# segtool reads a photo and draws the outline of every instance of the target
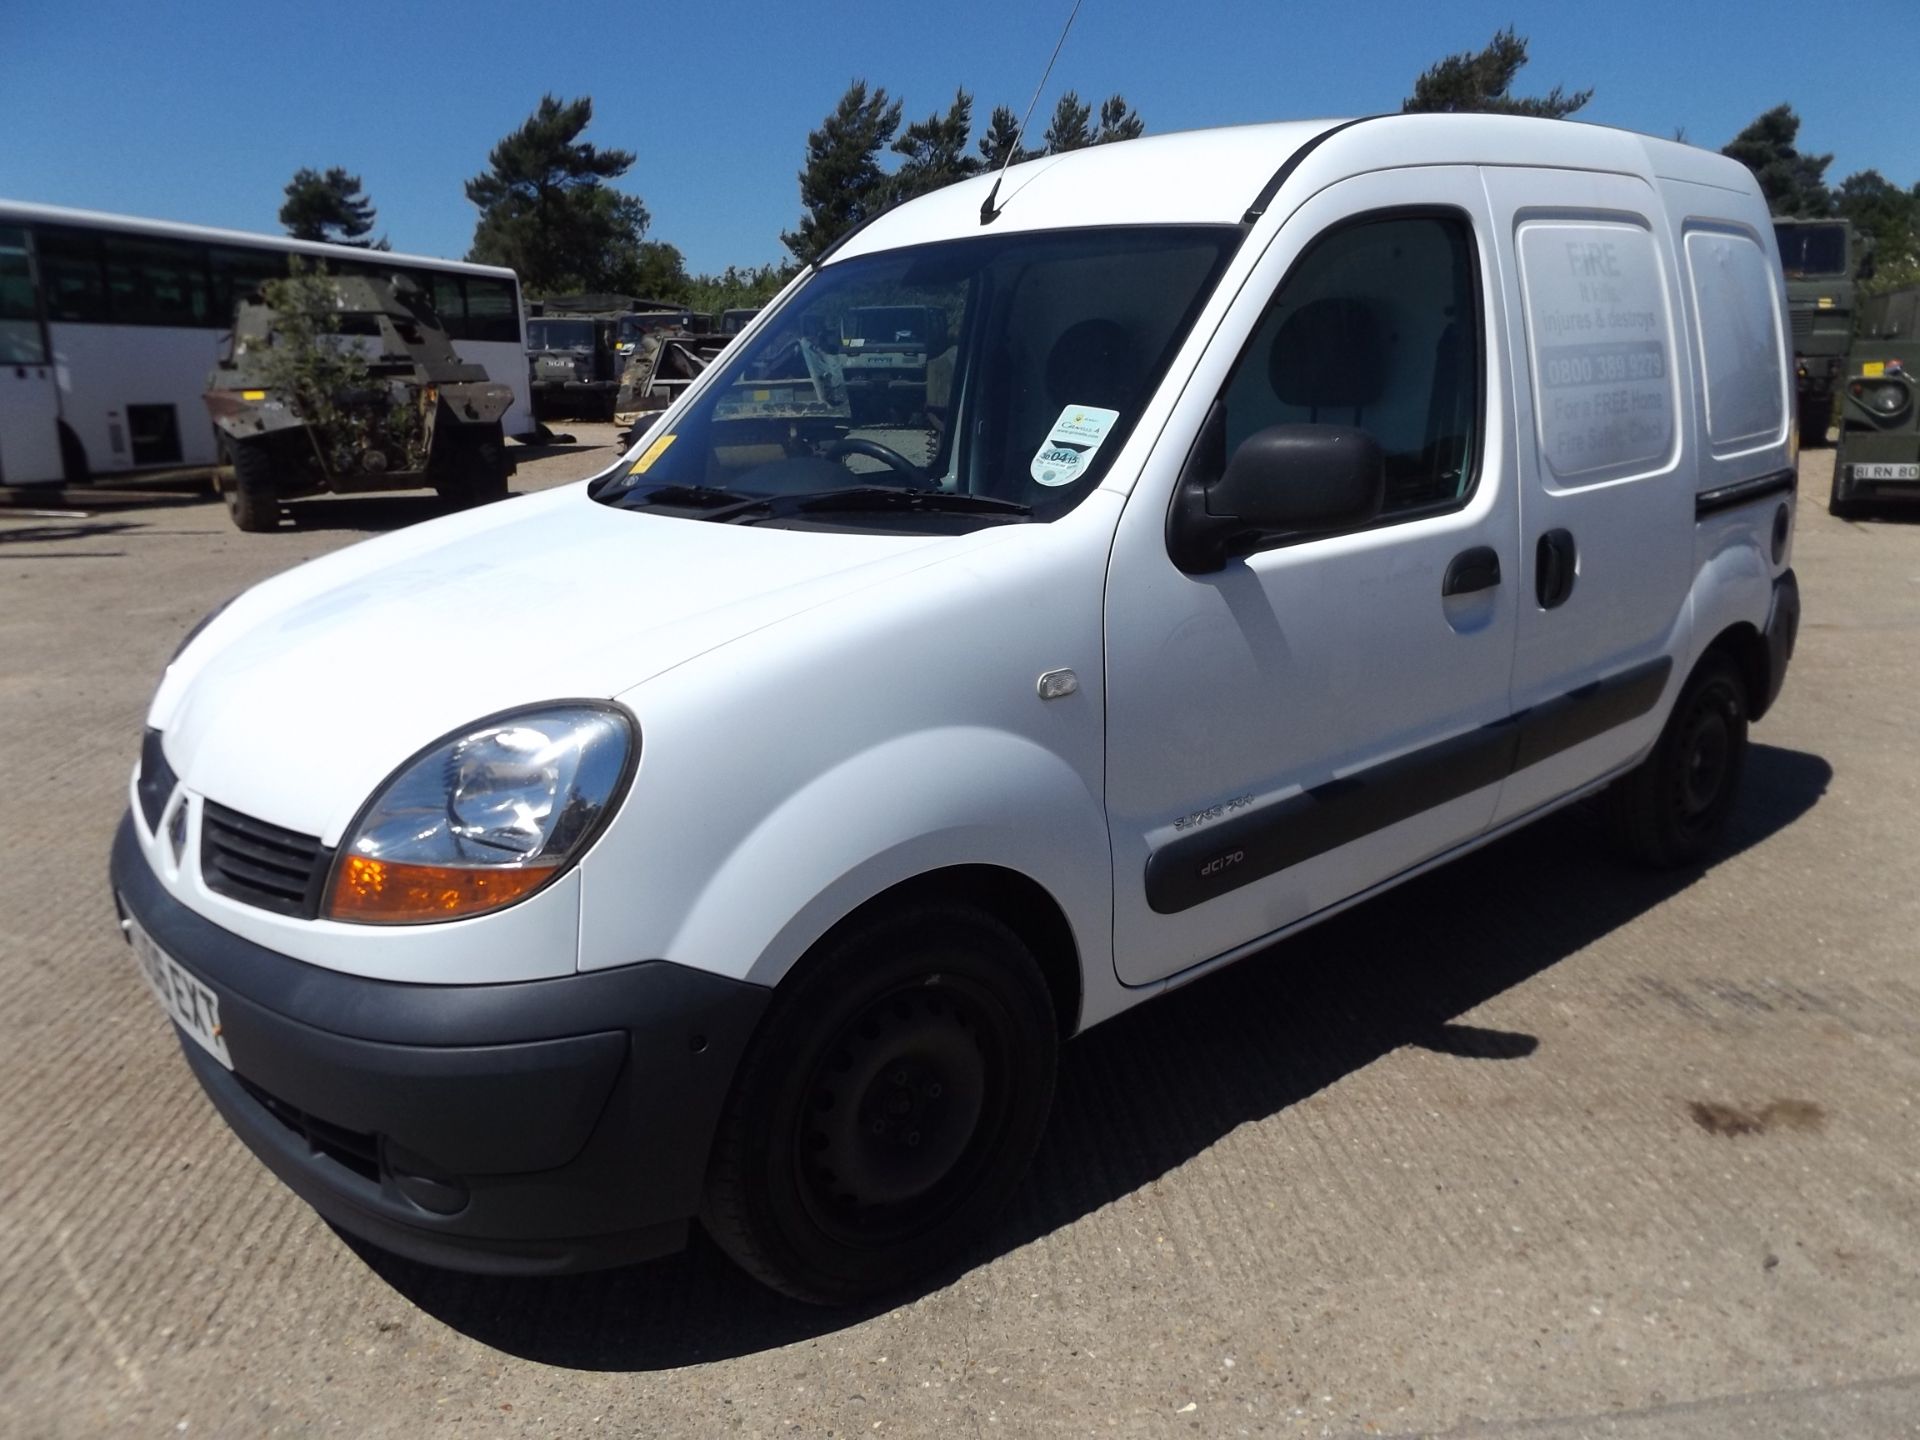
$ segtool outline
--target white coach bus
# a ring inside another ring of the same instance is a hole
[[[484,365],[490,378],[511,386],[514,399],[503,423],[508,434],[533,429],[518,279],[509,269],[0,200],[0,486],[57,483],[204,467],[218,463],[215,436],[200,399],[239,297],[266,280],[287,274],[289,256],[310,256],[336,273],[405,273],[428,293],[462,359]]]

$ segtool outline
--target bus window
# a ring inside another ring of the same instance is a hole
[[[114,323],[205,328],[213,323],[204,248],[187,242],[128,236],[107,236],[105,246],[109,309]]]
[[[432,284],[429,293],[434,310],[451,340],[468,338],[466,306],[459,275],[437,274],[430,277]]]
[[[466,280],[467,308],[467,338],[472,340],[518,342],[521,338],[518,294],[512,282],[469,275]]]
[[[108,318],[107,295],[101,258],[100,236],[87,230],[40,227],[34,232],[47,315],[50,321],[105,323]]]
[[[0,226],[0,365],[43,365],[46,358],[35,302],[33,283],[25,246],[25,231],[18,227]]]
[[[267,281],[286,277],[289,272],[287,255],[261,249],[216,247],[210,253],[214,323],[222,328],[230,326],[237,303]]]

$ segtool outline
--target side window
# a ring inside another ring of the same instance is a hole
[[[466,338],[477,341],[499,341],[518,343],[521,338],[518,292],[510,281],[469,275],[465,279],[467,314]]]
[[[466,313],[466,307],[460,275],[437,273],[430,276],[431,284],[430,297],[433,308],[451,340],[469,339]]]
[[[289,272],[288,256],[279,253],[260,249],[214,247],[210,254],[214,325],[223,328],[231,325],[237,304],[267,281],[286,277]]]
[[[1765,252],[1750,234],[1689,226],[1684,241],[1705,382],[1708,438],[1715,451],[1776,442],[1783,436],[1786,419],[1786,383],[1782,368],[1783,345],[1776,301],[1777,276]]]
[[[212,323],[206,252],[190,242],[119,235],[106,236],[105,251],[109,304],[114,323],[204,328]]]
[[[1664,468],[1673,453],[1676,433],[1670,320],[1658,253],[1650,229],[1631,219],[1596,216],[1590,219],[1559,218],[1522,221],[1517,240],[1540,448],[1554,483],[1566,488],[1649,474]]]
[[[1315,242],[1283,281],[1223,393],[1227,456],[1256,431],[1282,424],[1336,424],[1362,427],[1380,446],[1387,462],[1383,520],[1445,508],[1462,501],[1472,486],[1480,439],[1482,342],[1472,238],[1466,220],[1451,214],[1387,215],[1342,227]]]
[[[50,321],[106,323],[108,319],[107,297],[99,234],[88,230],[45,227],[36,230],[36,246],[47,316]]]
[[[24,229],[12,226],[0,226],[0,365],[41,365],[46,361]]]

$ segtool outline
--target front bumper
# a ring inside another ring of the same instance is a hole
[[[641,1259],[679,1249],[700,1199],[712,1135],[738,1061],[769,996],[766,989],[662,961],[538,981],[476,986],[408,985],[351,976],[293,960],[223,930],[168,894],[143,856],[129,812],[114,839],[110,872],[117,901],[171,957],[216,994],[232,1072],[183,1037],[182,1051],[216,1107],[259,1158],[327,1220],[379,1246],[429,1264],[494,1274],[560,1273]]]

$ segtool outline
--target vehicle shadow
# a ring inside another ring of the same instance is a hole
[[[1522,1060],[1539,1047],[1534,1036],[1456,1023],[1454,1018],[1552,966],[1690,886],[1701,872],[1654,873],[1612,859],[1590,813],[1573,808],[1096,1029],[1064,1049],[1056,1103],[1045,1140],[1020,1197],[965,1263],[974,1266],[1051,1233],[1179,1167],[1244,1123],[1271,1117],[1406,1044],[1499,1064]],[[439,1271],[348,1241],[371,1269],[422,1310],[480,1342],[536,1362],[591,1370],[654,1370],[731,1358],[837,1331],[952,1282],[953,1271],[864,1310],[823,1310],[782,1299],[743,1277],[698,1232],[687,1253],[627,1269],[545,1280],[501,1280]],[[1830,764],[1813,754],[1756,744],[1750,752],[1745,792],[1722,854],[1728,858],[1781,831],[1818,803],[1832,776]]]
[[[460,502],[429,493],[377,493],[372,495],[315,497],[283,503],[279,532],[352,530],[374,533],[390,531],[457,512],[464,507]]]

